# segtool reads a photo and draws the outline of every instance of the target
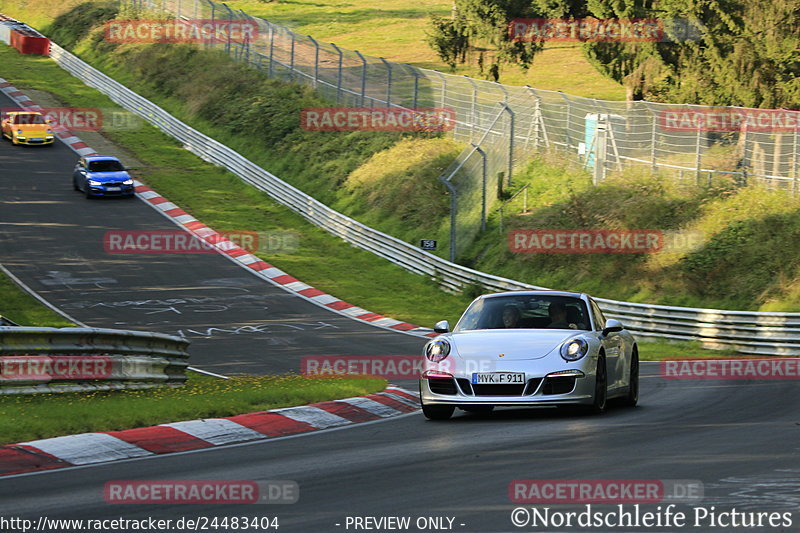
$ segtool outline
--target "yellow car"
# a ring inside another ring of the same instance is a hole
[[[1,128],[2,136],[11,140],[12,144],[37,145],[48,145],[54,143],[54,133],[49,123],[41,113],[28,111],[22,111],[18,112],[8,112],[0,124]]]

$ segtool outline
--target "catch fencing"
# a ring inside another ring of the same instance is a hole
[[[516,87],[397,63],[340,48],[210,0],[122,0],[132,14],[158,13],[178,19],[244,21],[256,24],[259,30],[252,40],[237,41],[231,37],[209,40],[206,47],[220,49],[277,79],[309,85],[337,106],[362,107],[451,108],[456,116],[452,137],[468,145],[455,162],[440,178],[455,196],[450,258],[455,259],[485,223],[486,211],[496,200],[497,179],[506,187],[512,184],[514,170],[536,152],[557,151],[585,166],[599,184],[609,173],[629,167],[643,167],[665,178],[705,185],[727,180],[741,185],[756,181],[768,187],[784,189],[796,194],[800,189],[800,112],[787,110],[754,110],[742,108],[667,104],[644,101],[606,101],[527,87]],[[729,122],[736,117],[747,118],[739,124]]]
[[[540,287],[470,269],[421,250],[415,246],[369,227],[334,210],[285,182],[228,147],[188,126],[152,102],[130,90],[53,43],[51,55],[58,65],[90,86],[98,89],[124,108],[140,116],[180,142],[187,149],[207,161],[231,171],[243,181],[255,187],[316,225],[358,247],[390,261],[410,271],[434,279],[446,290],[461,290],[467,286],[478,285],[489,291],[536,289]],[[609,318],[618,318],[638,336],[680,340],[697,340],[707,347],[734,349],[744,354],[800,355],[800,313],[732,311],[675,307],[596,299]]]

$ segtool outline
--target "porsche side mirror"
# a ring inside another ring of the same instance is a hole
[[[614,319],[608,319],[606,322],[604,327],[602,331],[602,336],[605,337],[614,332],[618,332],[622,331],[623,327],[622,323],[618,320]]]
[[[439,333],[446,333],[450,331],[450,328],[449,323],[447,320],[443,320],[438,322],[434,325],[434,332]]]

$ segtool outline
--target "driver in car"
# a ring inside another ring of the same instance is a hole
[[[549,305],[548,312],[551,322],[547,327],[554,329],[574,329],[574,324],[570,324],[567,320],[567,312],[566,305],[561,302],[554,302]]]
[[[517,328],[519,323],[520,317],[520,311],[516,306],[512,305],[508,305],[504,307],[502,315],[503,326],[506,328]]]

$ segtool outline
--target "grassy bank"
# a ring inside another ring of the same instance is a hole
[[[516,189],[528,185],[528,212],[522,212],[522,196],[508,207],[502,233],[496,216],[466,256],[473,258],[472,267],[506,277],[555,288],[567,287],[605,298],[683,306],[768,311],[800,311],[800,258],[796,246],[800,239],[800,198],[782,190],[770,190],[758,185],[740,186],[725,180],[700,186],[632,171],[610,178],[599,187],[592,186],[590,176],[585,171],[550,158],[540,158],[515,177]],[[512,253],[508,244],[508,233],[516,229],[658,229],[664,235],[664,247],[656,253]]]
[[[221,417],[362,395],[383,390],[387,382],[382,379],[313,379],[295,376],[239,377],[225,380],[190,374],[186,386],[178,389],[163,388],[147,390],[26,395],[22,396],[0,396],[0,445],[76,433],[119,430],[200,418]]]
[[[74,325],[56,313],[47,308],[21,289],[9,278],[0,271],[0,315],[1,315],[20,325],[44,327],[69,327]]]

